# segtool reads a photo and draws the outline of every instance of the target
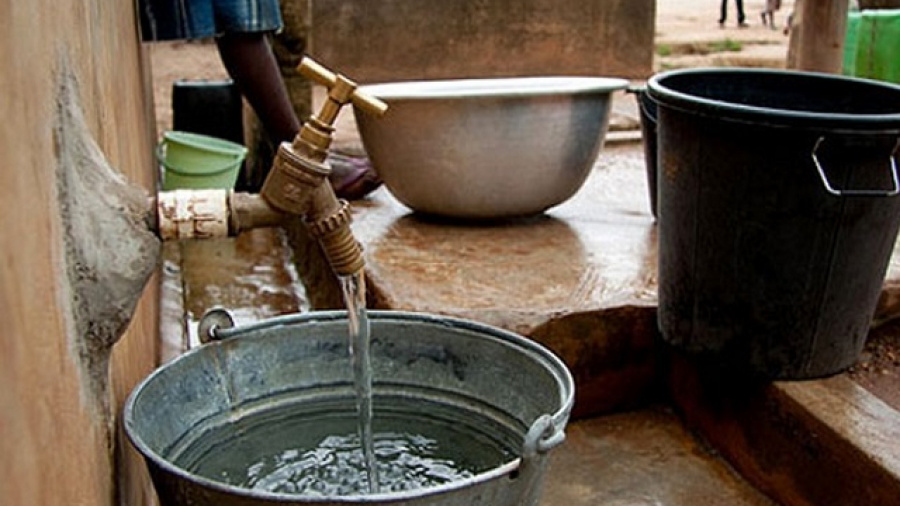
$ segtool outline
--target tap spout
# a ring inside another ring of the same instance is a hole
[[[264,184],[260,195],[274,208],[288,214],[302,216],[310,233],[319,241],[332,268],[339,275],[351,275],[365,268],[361,247],[352,235],[350,207],[346,201],[337,198],[328,180],[331,169],[325,162],[319,162],[307,154],[300,154],[291,144],[284,142],[279,148],[271,171]]]
[[[352,102],[368,112],[382,115],[388,106],[377,99],[358,92],[356,83],[339,74],[334,74],[309,58],[304,58],[298,68],[301,74],[329,88],[328,97],[318,114],[311,116],[303,125],[292,143],[284,142],[279,146],[272,169],[264,182],[260,195],[274,208],[282,212],[303,217],[311,234],[319,241],[329,262],[337,275],[348,276],[362,271],[364,264],[361,247],[352,235],[350,207],[346,201],[337,198],[328,180],[331,170],[326,161],[334,130],[333,124],[342,106]]]

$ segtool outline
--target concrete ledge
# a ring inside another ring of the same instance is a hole
[[[655,308],[629,305],[593,312],[566,314],[548,320],[530,332],[529,337],[553,350],[572,370],[576,385],[576,403],[571,417],[578,419],[641,408],[661,400],[659,371],[660,365],[657,350],[658,336]]]
[[[900,497],[900,454],[897,450],[897,443],[900,439],[900,413],[845,376],[838,376],[828,379],[803,383],[778,383],[773,386],[779,394],[794,403],[812,419],[818,421],[811,434],[825,433],[834,438],[831,450],[834,455],[833,462],[845,466],[844,472],[835,477],[845,482],[856,481],[848,488],[859,488],[859,495],[844,494],[848,501],[866,502],[864,498],[871,497],[871,504],[886,504]]]
[[[900,414],[843,375],[824,380],[767,384],[745,384],[716,377],[711,378],[682,358],[676,357],[669,377],[673,402],[687,425],[695,430],[723,455],[752,484],[784,505],[806,505],[893,504],[900,493],[900,455],[896,450],[896,442],[900,436]]]

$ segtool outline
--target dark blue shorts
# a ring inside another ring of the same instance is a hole
[[[140,0],[138,7],[140,14],[142,37],[144,41],[152,41],[207,38],[235,32],[266,32],[280,30],[283,25],[278,0]]]

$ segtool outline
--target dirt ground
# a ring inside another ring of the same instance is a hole
[[[229,78],[222,64],[213,40],[193,42],[164,42],[148,44],[147,47],[150,57],[155,109],[157,122],[157,131],[159,135],[172,128],[172,108],[171,104],[173,83],[179,80],[204,80],[217,81]]]
[[[851,368],[848,374],[861,385],[896,409],[900,410],[900,320],[894,320],[878,327],[871,332],[864,351],[861,356],[858,364]]]

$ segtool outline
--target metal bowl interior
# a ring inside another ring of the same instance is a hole
[[[623,79],[580,77],[534,77],[405,82],[363,86],[364,91],[389,103],[388,112],[380,119],[358,113],[356,117],[362,141],[386,187],[401,202],[415,211],[441,216],[476,220],[518,217],[537,214],[570,198],[583,184],[601,148],[608,124],[613,93],[628,86]]]

